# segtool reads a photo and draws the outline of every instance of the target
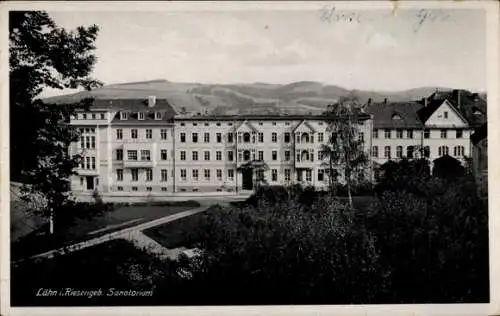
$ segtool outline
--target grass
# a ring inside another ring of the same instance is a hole
[[[17,241],[11,244],[11,257],[15,260],[72,244],[101,236],[116,231],[154,220],[159,218],[177,213],[200,206],[200,204],[194,201],[189,201],[185,202],[162,202],[146,204],[147,203],[123,204],[116,204],[114,209],[103,214],[87,219],[77,219],[74,224],[63,231],[53,235],[47,234],[47,224],[21,238]]]
[[[151,297],[113,297],[107,296],[109,289],[114,288],[124,290],[152,290],[156,279],[174,270],[169,262],[163,261],[137,248],[130,242],[123,240],[115,240],[65,255],[43,260],[31,261],[11,267],[11,305],[16,306],[84,306],[134,305],[147,305]],[[37,296],[38,289],[48,289],[59,290],[64,293],[66,288],[82,291],[87,290],[102,290],[103,295],[95,295],[91,298],[87,295],[77,296],[58,295],[54,296]]]
[[[214,210],[216,207],[210,207],[205,211],[167,223],[144,230],[143,233],[168,249],[183,247],[189,248],[193,246],[197,241],[193,239],[193,235],[191,232],[195,231],[200,225],[207,213]]]

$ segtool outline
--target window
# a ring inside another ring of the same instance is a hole
[[[402,158],[403,154],[403,151],[402,146],[397,146],[396,149],[396,157],[398,158]]]
[[[123,187],[122,186],[118,186],[117,189],[119,191],[123,191]]]
[[[116,152],[116,160],[120,161],[123,160],[123,150],[121,149],[117,149]]]
[[[96,158],[95,157],[91,157],[92,165],[92,169],[95,170],[96,168]]]
[[[285,181],[290,181],[291,179],[291,173],[290,169],[284,169],[284,175]]]
[[[231,180],[233,180],[234,176],[234,171],[233,169],[229,169],[227,170],[228,178]]]
[[[128,150],[127,153],[128,160],[135,161],[137,161],[137,151],[135,150]]]
[[[180,160],[185,161],[186,159],[186,153],[185,151],[181,151],[180,154]]]
[[[204,169],[204,176],[205,180],[210,180],[210,169]]]
[[[147,169],[146,172],[146,180],[147,182],[151,182],[153,179],[153,173],[152,169]]]
[[[162,128],[160,131],[160,135],[161,139],[165,140],[166,138],[167,140],[167,130],[166,128]]]
[[[138,169],[131,169],[131,173],[132,181],[138,181]]]
[[[100,119],[103,120],[105,119],[105,114],[103,113],[100,114]]]
[[[228,161],[233,161],[234,159],[234,152],[232,151],[228,151]]]
[[[210,134],[208,133],[204,133],[204,141],[205,143],[209,143],[210,141]]]
[[[168,172],[168,170],[166,169],[161,169],[161,182],[167,182]]]
[[[205,125],[203,126],[209,126],[209,123],[207,122],[203,124]]]
[[[144,120],[144,113],[143,112],[139,112],[138,115],[138,119],[140,120]]]
[[[387,158],[391,158],[391,147],[389,146],[385,146],[384,151],[384,157]]]
[[[138,189],[135,185],[133,188],[132,186],[132,191],[138,191]]]
[[[152,187],[146,187],[146,191],[151,192],[152,191]]]
[[[272,135],[272,142],[275,143],[277,142],[277,133],[273,132]]]
[[[161,152],[161,160],[167,160],[167,151],[166,149],[162,149]]]
[[[150,154],[150,150],[141,150],[141,160],[144,161],[150,161],[151,159]]]
[[[216,160],[220,161],[221,159],[222,161],[222,152],[220,151],[216,151]]]
[[[250,151],[247,150],[243,152],[243,160],[245,161],[249,161],[250,159]]]
[[[186,177],[187,172],[186,174],[186,169],[181,169],[180,172],[181,179],[185,181],[187,176]]]
[[[440,132],[440,136],[442,139],[446,139],[447,137],[447,130],[443,129],[442,128]]]
[[[272,159],[273,161],[277,160],[277,151],[272,151]]]
[[[222,134],[220,133],[216,133],[216,139],[217,143],[221,143],[222,141]]]
[[[180,123],[181,126],[185,126],[185,123]]]
[[[459,157],[465,156],[464,155],[464,147],[462,146],[455,146],[454,149],[454,156]]]
[[[318,171],[318,175],[317,177],[318,181],[324,181],[324,169],[319,169]]]
[[[259,161],[263,161],[264,159],[264,153],[263,151],[259,151],[258,154],[258,159]]]
[[[86,136],[86,148],[89,149],[90,147],[90,136]]]
[[[259,132],[258,135],[258,142],[262,143],[263,141],[264,143],[264,134],[261,132]]]
[[[156,120],[160,120],[162,117],[162,116],[161,112],[155,112],[155,118]]]
[[[449,150],[447,146],[440,146],[438,149],[438,155],[440,156],[444,156],[449,154]]]
[[[446,111],[442,114],[444,114],[444,118],[447,119],[448,117],[448,112]]]
[[[138,135],[138,133],[137,129],[132,129],[131,132],[131,138],[133,139],[137,139]]]
[[[286,143],[290,143],[290,134],[289,132],[285,132],[284,135],[284,142]]]
[[[193,143],[197,143],[198,141],[198,133],[192,133],[192,141]]]
[[[127,114],[126,112],[120,112],[120,119],[123,120],[127,120],[128,115]]]
[[[161,191],[163,192],[167,192],[167,187],[161,187]]]
[[[193,169],[192,172],[192,177],[194,181],[198,181],[199,177],[199,170],[197,169]]]
[[[193,126],[197,126],[197,123],[192,123]]]
[[[86,169],[90,169],[90,157],[86,157]]]
[[[377,158],[378,158],[378,146],[372,146],[372,151],[371,153],[372,157]]]
[[[91,136],[91,148],[94,149],[95,149],[96,145],[96,143],[95,136]]]
[[[232,143],[234,138],[234,137],[233,133],[229,133],[227,134],[228,142],[231,143]]]
[[[364,142],[364,134],[363,132],[359,132],[358,139],[358,141],[363,142]]]
[[[210,151],[204,151],[204,159],[205,161],[209,161],[210,159]]]
[[[186,141],[186,134],[184,133],[180,133],[180,141],[181,143],[185,143]]]
[[[146,137],[147,139],[151,139],[152,137],[152,129],[146,129]]]
[[[216,172],[217,180],[220,181],[222,180],[222,171],[221,169],[217,169]]]
[[[117,169],[116,171],[117,177],[117,181],[123,181],[123,169]]]
[[[84,136],[80,136],[80,146],[81,148],[85,148],[85,138]]]
[[[374,129],[373,132],[373,138],[376,139],[378,138],[378,129]]]
[[[119,140],[123,139],[123,130],[121,129],[117,129],[116,132],[116,139],[120,139]]]
[[[323,142],[324,140],[324,133],[318,133],[318,142]]]
[[[456,129],[456,138],[463,138],[463,131],[462,129],[458,129],[457,131]]]
[[[277,173],[277,169],[272,169],[271,181],[278,181]]]
[[[430,137],[430,131],[429,129],[425,129],[424,132],[424,137],[425,139],[429,139]]]
[[[430,148],[429,146],[425,146],[424,149],[424,157],[426,157],[426,158],[430,157]]]
[[[250,133],[244,133],[243,136],[243,142],[248,143],[250,142]]]
[[[407,149],[407,158],[414,158],[414,146],[408,146]]]
[[[407,130],[407,137],[408,139],[412,139],[413,137],[413,130]]]
[[[312,171],[310,170],[306,170],[306,181],[310,182],[311,180],[312,182]]]
[[[291,157],[291,152],[287,150],[287,151],[284,152],[284,160],[286,161],[290,161]]]
[[[390,139],[391,137],[391,130],[389,129],[385,129],[384,131],[384,135],[386,139]]]
[[[398,128],[396,132],[397,134],[397,138],[399,139],[403,138],[403,130],[399,129]]]

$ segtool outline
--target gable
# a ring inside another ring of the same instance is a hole
[[[251,132],[256,132],[258,131],[251,123],[246,120],[242,122],[236,129],[237,132],[248,132],[253,133]]]
[[[453,127],[467,127],[468,123],[465,119],[455,108],[449,101],[445,100],[432,112],[425,122],[425,126]]]
[[[296,128],[295,127],[294,132],[305,132],[312,133],[316,132],[316,131],[312,125],[308,122],[305,120],[302,121],[302,122],[298,124]]]

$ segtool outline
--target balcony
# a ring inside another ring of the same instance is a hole
[[[315,166],[315,162],[310,160],[300,160],[295,162],[295,168],[300,169],[311,169]]]
[[[124,160],[123,163],[123,167],[126,168],[152,168],[156,165],[155,164],[153,160]]]
[[[76,173],[80,176],[94,176],[99,175],[99,170],[97,169],[82,169],[78,168],[76,171]]]

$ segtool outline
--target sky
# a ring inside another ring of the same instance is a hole
[[[178,82],[221,83],[249,83],[253,82],[284,83],[299,81],[317,81],[353,89],[392,91],[428,86],[462,88],[480,91],[486,91],[486,16],[484,10],[435,10],[401,9],[394,14],[390,9],[351,11],[340,11],[328,3],[313,9],[297,11],[282,10],[183,12],[48,12],[58,24],[68,29],[95,24],[100,28],[95,53],[98,59],[93,76],[107,84],[162,79]],[[47,91],[46,95],[61,94]]]

